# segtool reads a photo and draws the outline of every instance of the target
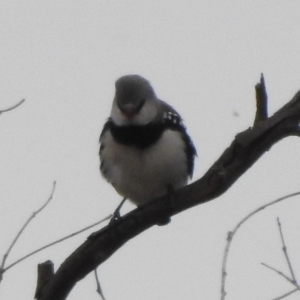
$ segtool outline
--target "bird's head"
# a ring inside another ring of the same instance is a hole
[[[111,117],[117,125],[128,125],[132,124],[137,125],[144,125],[149,123],[154,120],[157,115],[158,105],[157,98],[153,89],[149,82],[144,78],[138,75],[127,75],[118,79],[115,84],[116,91],[111,112]]]

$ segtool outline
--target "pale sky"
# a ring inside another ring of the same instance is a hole
[[[149,79],[159,97],[174,106],[181,114],[198,151],[193,181],[200,178],[231,142],[237,133],[250,127],[253,123],[255,111],[254,87],[264,71],[269,97],[269,109],[271,114],[286,103],[300,88],[300,2],[271,0],[259,1],[213,1],[145,0],[111,1],[53,0],[11,1],[0,1],[0,110],[13,105],[24,98],[25,102],[15,110],[1,115],[0,174],[0,197],[1,201],[0,224],[0,256],[4,254],[15,235],[29,216],[45,202],[50,193],[53,181],[58,181],[53,201],[28,227],[8,258],[7,265],[31,251],[97,221],[113,212],[121,198],[99,173],[98,142],[102,126],[109,115],[114,91],[114,81],[122,75],[137,73]],[[199,206],[174,217],[168,226],[154,227],[127,243],[99,268],[99,277],[107,300],[127,299],[134,300],[170,299],[175,300],[220,299],[221,273],[221,262],[227,234],[244,216],[260,206],[283,195],[299,191],[300,143],[298,138],[289,138],[275,146],[256,164],[225,194],[212,202]],[[273,272],[261,266],[262,261],[288,274],[276,224],[276,216],[280,217],[296,275],[300,278],[299,233],[299,197],[287,201],[262,212],[250,220],[240,231],[233,242],[228,267],[227,299],[234,300],[273,299],[293,289],[292,285]],[[56,269],[95,229],[44,251],[11,269],[5,274],[0,289],[0,300],[32,299],[35,289],[37,264],[49,259],[53,261]],[[90,274],[74,288],[68,300],[98,299],[94,277]],[[126,203],[124,211],[133,209],[134,205]],[[299,295],[295,293],[289,300],[298,299]]]

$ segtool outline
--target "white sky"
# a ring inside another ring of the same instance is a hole
[[[98,140],[101,129],[109,113],[114,90],[114,81],[121,75],[132,73],[140,74],[151,81],[159,97],[174,106],[182,115],[198,150],[194,179],[198,179],[230,143],[236,134],[252,125],[255,111],[254,86],[264,71],[270,101],[269,105],[271,114],[289,100],[300,87],[300,2],[271,0],[259,1],[180,1],[176,0],[78,1],[14,1],[2,0],[0,4],[0,109],[6,108],[25,98],[26,102],[15,110],[1,115],[0,174],[0,197],[1,201],[0,222],[0,255],[4,254],[14,236],[31,213],[44,203],[50,193],[53,180],[58,181],[54,198],[45,211],[35,219],[22,236],[8,260],[8,264],[28,252],[109,215],[119,203],[120,197],[99,175]],[[190,299],[220,299],[221,261],[227,233],[243,217],[254,209],[280,196],[299,190],[300,145],[298,138],[289,138],[274,147],[221,198],[173,217],[169,226],[152,228],[128,243],[99,268],[101,283],[107,300],[124,299]],[[286,281],[260,265],[262,261],[288,273],[282,252],[275,217],[280,216],[296,274],[300,277],[299,236],[299,198],[294,198],[260,213],[243,227],[233,242],[228,271],[227,300],[272,299],[294,288]],[[45,251],[31,258],[7,272],[0,288],[0,298],[4,300],[32,299],[36,281],[36,265],[51,258],[57,268],[69,254],[79,246],[90,233],[84,234]],[[93,275],[89,275],[76,286],[68,299],[98,299]],[[135,207],[126,203],[126,211]],[[296,294],[288,300],[298,299]]]

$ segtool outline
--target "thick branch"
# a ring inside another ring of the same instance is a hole
[[[37,285],[35,295],[35,299],[39,299],[43,289],[49,281],[53,277],[54,273],[54,266],[52,262],[51,261],[47,261],[43,263],[38,265],[38,272]]]
[[[112,226],[107,226],[100,231],[88,238],[74,253],[70,255],[60,267],[43,291],[42,300],[64,300],[75,284],[107,259],[118,249],[128,241],[145,230],[156,224],[163,218],[177,214],[194,206],[207,202],[220,196],[262,156],[266,152],[277,142],[286,137],[300,134],[299,126],[300,118],[300,92],[298,92],[291,101],[271,117],[256,123],[254,127],[238,134],[230,145],[202,178],[178,191],[171,197],[164,196],[154,201],[127,214]]]

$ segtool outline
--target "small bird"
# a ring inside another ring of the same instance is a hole
[[[186,185],[188,180],[193,175],[194,161],[196,150],[179,114],[169,105],[157,97],[149,81],[138,75],[127,75],[118,79],[115,84],[115,93],[110,116],[103,128],[100,138],[100,169],[103,176],[115,189],[124,199],[115,214],[115,218],[119,218],[119,210],[126,198],[138,206],[145,204],[158,197],[166,194],[170,191],[178,189]]]

